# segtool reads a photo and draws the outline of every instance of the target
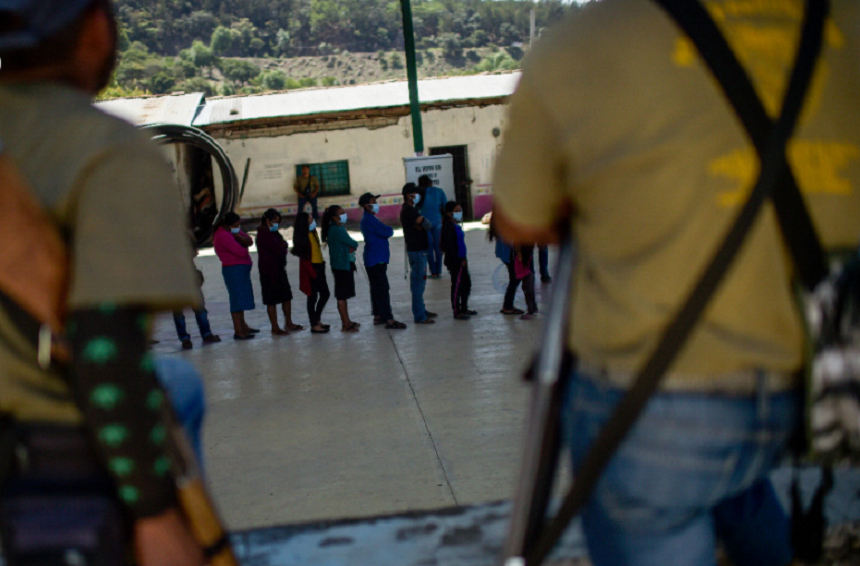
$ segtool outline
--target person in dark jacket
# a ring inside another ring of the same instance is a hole
[[[281,216],[277,210],[270,208],[263,214],[256,238],[256,243],[258,254],[258,264],[263,301],[267,308],[267,312],[272,326],[272,335],[289,335],[289,330],[300,331],[305,327],[293,323],[291,313],[292,290],[286,271],[288,244],[279,231]],[[285,324],[283,329],[279,326],[277,308],[280,304],[285,317]]]
[[[462,207],[453,200],[445,204],[440,241],[442,250],[444,254],[444,263],[452,278],[451,296],[452,306],[455,320],[467,320],[473,315],[477,315],[476,311],[468,309],[468,301],[471,289],[471,280],[468,268],[467,255],[464,232],[458,223],[462,221]]]

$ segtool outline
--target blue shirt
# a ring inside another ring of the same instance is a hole
[[[390,251],[388,239],[393,236],[394,232],[393,228],[384,224],[374,215],[365,211],[360,224],[360,228],[365,241],[363,252],[364,264],[368,267],[383,263],[389,263],[390,257]]]
[[[455,229],[457,236],[457,240],[459,256],[460,258],[465,259],[467,256],[467,250],[465,242],[465,236],[463,230],[459,224],[455,224]]]
[[[497,237],[496,239],[495,252],[496,257],[497,257],[507,265],[510,261],[511,257],[512,247],[507,244]]]
[[[448,201],[446,193],[440,188],[436,186],[427,187],[420,209],[421,213],[427,220],[433,224],[434,228],[441,228],[442,216],[441,210]]]

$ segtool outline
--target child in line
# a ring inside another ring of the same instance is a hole
[[[349,236],[344,226],[347,220],[347,214],[339,205],[332,205],[326,209],[322,221],[322,241],[328,244],[332,271],[335,281],[335,296],[339,313],[342,321],[342,332],[358,332],[360,324],[351,320],[349,316],[347,300],[355,296],[354,270],[355,272],[354,254],[359,244]]]
[[[321,322],[321,314],[330,296],[329,290],[325,274],[325,264],[316,230],[316,223],[307,212],[299,212],[296,217],[294,226],[293,247],[292,253],[300,258],[300,290],[307,295],[307,308],[312,333],[324,333],[329,332],[330,326]]]
[[[450,201],[444,205],[441,234],[441,247],[444,254],[444,263],[452,277],[451,300],[455,320],[467,320],[478,312],[468,309],[468,301],[471,289],[471,280],[468,268],[467,255],[464,232],[459,224],[462,220],[462,208],[456,201]]]

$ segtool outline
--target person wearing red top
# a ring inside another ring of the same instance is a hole
[[[267,307],[267,311],[272,327],[272,335],[287,335],[289,330],[302,331],[304,327],[293,323],[291,313],[292,292],[286,269],[289,245],[279,231],[281,216],[277,210],[270,208],[263,214],[260,226],[257,233],[256,242],[258,254],[258,264],[263,302]],[[277,309],[277,305],[281,305],[285,318],[285,324],[283,329],[279,327]]]
[[[213,243],[215,251],[222,264],[222,272],[228,292],[230,301],[230,308],[234,329],[234,340],[245,340],[253,338],[259,329],[250,328],[245,321],[244,311],[253,310],[255,306],[250,274],[253,263],[248,249],[253,243],[252,239],[240,229],[240,218],[236,213],[230,212],[225,217],[216,230]]]

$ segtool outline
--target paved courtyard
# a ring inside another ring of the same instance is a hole
[[[162,317],[156,327],[156,354],[182,357],[197,365],[206,383],[208,410],[204,433],[207,477],[229,528],[238,529],[480,503],[511,497],[528,392],[519,376],[534,346],[541,321],[501,315],[502,294],[497,286],[508,280],[505,272],[494,274],[499,264],[482,226],[473,223],[466,228],[473,288],[470,306],[481,314],[465,322],[451,319],[449,276],[427,281],[426,308],[439,314],[436,325],[412,325],[408,282],[404,278],[403,237],[391,239],[392,257],[389,273],[395,317],[410,325],[405,331],[372,326],[368,286],[359,251],[356,297],[349,302],[351,318],[363,324],[359,333],[342,333],[333,297],[327,306],[322,320],[332,325],[332,333],[317,336],[307,330],[273,338],[260,294],[256,266],[252,276],[258,308],[246,315],[250,325],[263,330],[254,341],[234,342],[227,298],[218,260],[209,248],[195,260],[205,276],[204,293],[214,331],[222,337],[223,343],[202,347],[191,311],[186,314],[195,349],[182,352],[170,316]],[[308,326],[305,296],[298,291],[298,262],[290,255],[288,271],[294,294],[294,322]]]

